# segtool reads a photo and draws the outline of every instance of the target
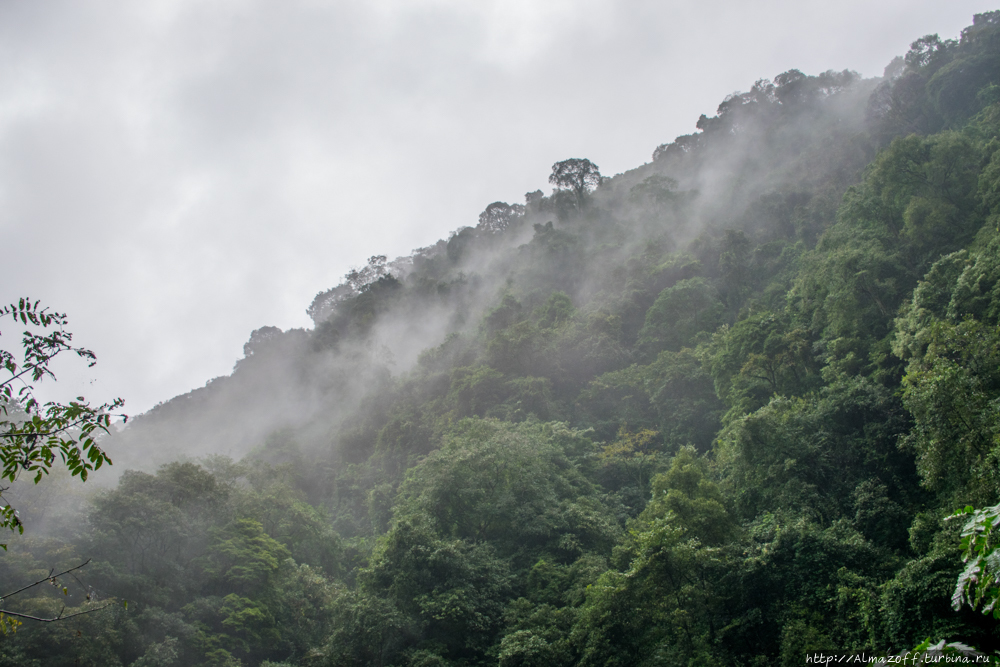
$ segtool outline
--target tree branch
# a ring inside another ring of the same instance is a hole
[[[54,377],[51,372],[44,368],[47,363],[64,350],[58,350],[51,355],[37,362],[23,365],[21,371],[13,375],[6,380],[0,383],[0,387],[3,387],[13,382],[30,371],[41,368],[51,376]]]
[[[65,610],[65,606],[56,617],[48,618],[43,618],[11,611],[0,609],[0,613],[4,614],[8,616],[18,617],[45,623],[69,619],[73,617],[98,611],[105,609],[113,604],[112,600],[107,602],[101,606],[77,612],[64,616],[61,613]]]
[[[0,597],[0,603],[6,599],[35,586],[47,582],[74,571],[82,568],[90,563],[92,559],[88,559],[88,560],[79,565],[57,574],[53,575],[51,569],[49,576],[21,588],[11,593],[1,596]],[[10,613],[5,611],[2,613]]]
[[[0,432],[0,438],[9,438],[34,436],[38,437],[45,436],[58,435],[76,427],[81,424],[86,422],[86,418],[82,418],[61,428],[52,431],[42,432],[23,431],[17,432],[8,432],[4,433]]]

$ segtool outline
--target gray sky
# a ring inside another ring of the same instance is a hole
[[[95,350],[101,362],[87,373],[62,366],[63,378],[53,396],[124,397],[132,414],[230,371],[252,329],[269,324],[285,329],[311,325],[304,311],[316,293],[339,283],[343,274],[373,254],[402,255],[476,222],[479,213],[492,201],[522,202],[525,191],[545,189],[553,161],[587,156],[608,176],[648,162],[655,146],[692,131],[700,113],[711,114],[726,95],[794,67],[808,73],[849,68],[871,77],[927,32],[953,38],[991,3],[971,0],[712,1],[569,0],[370,0],[366,2],[149,0],[143,2],[0,0],[0,303],[26,294],[69,314],[76,341]],[[9,348],[15,331],[7,326],[2,343]]]

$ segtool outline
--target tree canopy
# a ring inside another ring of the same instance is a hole
[[[552,172],[549,178],[549,182],[558,188],[571,190],[580,200],[602,183],[602,178],[598,166],[587,159],[572,158],[555,163],[552,167]]]
[[[82,407],[116,447],[117,484],[76,496],[55,458],[62,450],[79,476],[100,466],[103,440],[72,459],[77,436],[65,430],[39,459],[13,458],[15,469],[48,470],[60,493],[19,495],[25,528],[0,562],[0,591],[68,569],[78,553],[93,554],[94,590],[133,604],[54,625],[26,625],[0,639],[0,665],[287,666],[800,665],[816,651],[856,651],[886,657],[908,651],[970,654],[1000,650],[997,550],[1000,371],[1000,12],[980,13],[956,41],[923,36],[876,80],[835,69],[813,75],[794,69],[754,83],[697,120],[698,131],[659,146],[651,162],[606,179],[588,159],[555,163],[549,195],[535,189],[521,205],[496,202],[445,239],[395,260],[377,254],[313,300],[311,330],[256,329],[231,375],[159,406],[117,434],[100,408]],[[81,592],[38,585],[9,602],[13,612],[39,616],[84,608]],[[3,357],[11,374],[41,372],[54,350],[89,356],[66,338],[45,332],[25,339],[26,360]],[[65,322],[26,302],[3,313],[59,328]],[[9,389],[7,425],[25,422],[17,396]],[[25,448],[43,440],[11,432]]]

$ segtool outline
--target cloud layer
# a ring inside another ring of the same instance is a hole
[[[288,328],[309,325],[305,310],[313,297],[372,254],[400,255],[474,222],[492,200],[521,201],[524,192],[545,187],[550,164],[566,157],[589,157],[608,175],[646,162],[656,145],[692,131],[699,113],[711,113],[726,94],[788,69],[854,69],[873,77],[915,38],[932,31],[951,38],[988,3],[894,0],[878,3],[735,2],[668,3],[634,0],[463,2],[440,0],[357,2],[121,2],[0,3],[0,234],[4,251],[0,301],[27,294],[69,313],[77,341],[96,350],[101,364],[86,373],[68,366],[58,395],[125,396],[130,412],[140,411],[230,370],[251,330],[267,324]]]

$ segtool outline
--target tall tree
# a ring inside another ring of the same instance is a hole
[[[490,233],[500,233],[506,230],[509,225],[518,217],[523,215],[525,210],[524,206],[519,204],[511,205],[504,202],[497,201],[490,204],[480,215],[478,229]]]
[[[549,178],[549,182],[558,188],[570,190],[576,194],[578,202],[582,202],[586,195],[600,185],[602,178],[598,166],[588,159],[572,158],[555,163],[552,168],[552,173]]]

